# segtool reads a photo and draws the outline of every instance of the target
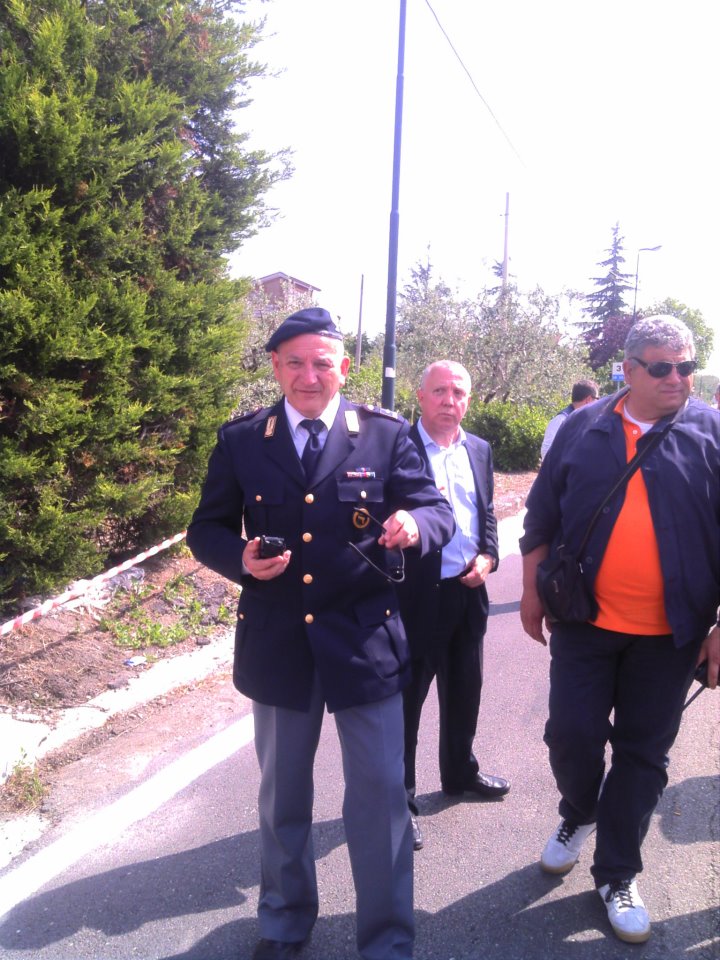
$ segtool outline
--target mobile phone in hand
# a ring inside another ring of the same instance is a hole
[[[260,535],[259,552],[259,558],[266,559],[278,556],[284,553],[286,549],[286,544],[284,538],[272,536]]]

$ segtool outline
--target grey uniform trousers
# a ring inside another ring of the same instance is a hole
[[[404,785],[402,696],[397,694],[384,700],[335,712],[334,717],[341,747],[345,788],[342,812],[356,894],[358,951],[363,960],[405,960],[412,957],[414,935],[412,834]],[[318,914],[318,897],[312,836],[313,769],[324,713],[324,703],[317,677],[308,713],[254,703],[255,743],[261,774],[259,801],[261,852],[261,880],[258,912],[261,936],[280,941],[302,941],[309,935]]]

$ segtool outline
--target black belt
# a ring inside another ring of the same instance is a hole
[[[461,578],[466,575],[466,571],[463,571],[458,574],[450,577],[441,578],[440,584],[448,584],[459,583]]]

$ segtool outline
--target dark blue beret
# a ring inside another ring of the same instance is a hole
[[[297,312],[285,319],[272,335],[264,347],[267,352],[274,351],[283,342],[303,334],[314,334],[342,341],[343,337],[341,332],[335,325],[328,311],[318,307],[312,307]]]

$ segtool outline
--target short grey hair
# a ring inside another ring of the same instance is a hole
[[[666,346],[678,353],[689,350],[692,358],[696,357],[692,331],[683,321],[671,315],[654,315],[637,321],[630,329],[627,335],[624,346],[624,352],[625,360],[641,355],[645,348],[651,346]]]
[[[464,366],[458,362],[450,360],[439,360],[428,365],[424,370],[421,376],[420,385],[420,389],[424,389],[429,375],[437,368],[445,369],[467,381],[468,387],[468,392],[470,392],[472,387],[470,374]]]

